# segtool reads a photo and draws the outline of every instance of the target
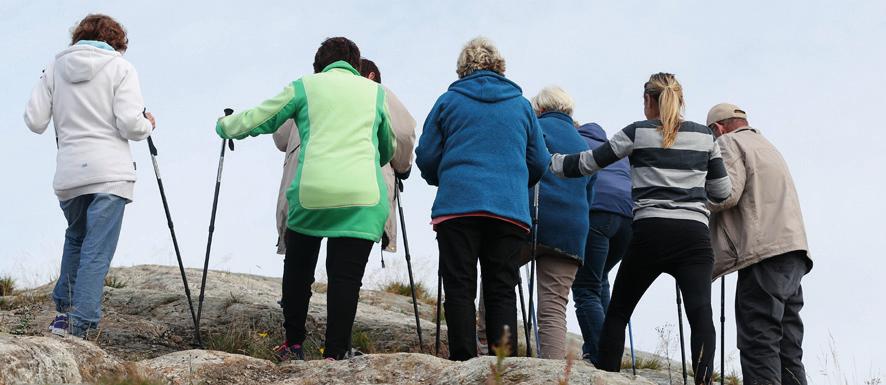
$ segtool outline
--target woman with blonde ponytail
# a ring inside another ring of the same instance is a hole
[[[708,201],[723,202],[731,193],[731,184],[711,130],[706,126],[683,119],[684,100],[682,87],[673,74],[656,73],[644,85],[644,110],[647,120],[632,123],[594,150],[568,155],[554,154],[550,169],[559,176],[572,178],[590,175],[627,156],[631,166],[632,193],[634,206],[633,239],[619,269],[603,326],[595,367],[610,371],[619,371],[624,347],[625,328],[635,307],[647,289],[660,274],[667,273],[676,279],[682,292],[691,329],[691,358],[696,384],[711,384],[716,337],[712,318],[710,289],[714,258],[710,241]]]

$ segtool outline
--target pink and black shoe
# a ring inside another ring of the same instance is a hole
[[[294,344],[290,345],[287,340],[284,343],[274,348],[274,352],[276,357],[280,362],[292,361],[304,361],[305,359],[303,349],[301,344]]]

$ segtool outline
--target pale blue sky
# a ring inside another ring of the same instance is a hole
[[[89,12],[111,13],[128,28],[131,44],[126,56],[139,71],[146,102],[159,121],[154,137],[160,150],[160,163],[187,266],[202,266],[219,142],[212,129],[223,108],[246,109],[277,93],[288,82],[310,71],[315,49],[326,36],[350,36],[380,67],[385,80],[421,123],[438,95],[455,79],[455,63],[461,44],[480,33],[496,41],[507,60],[507,76],[522,86],[527,97],[549,84],[561,85],[577,99],[576,119],[599,122],[610,134],[642,116],[641,87],[651,72],[673,71],[684,85],[688,119],[703,121],[708,108],[722,100],[739,104],[749,112],[750,119],[782,152],[791,167],[799,192],[816,267],[805,280],[806,364],[815,384],[837,382],[818,373],[834,366],[827,356],[830,334],[835,339],[844,371],[861,378],[882,369],[886,334],[880,325],[886,316],[881,296],[886,293],[883,206],[876,203],[885,185],[879,170],[886,162],[886,134],[876,128],[886,104],[886,54],[881,45],[886,32],[886,4],[880,1],[728,2],[557,2],[478,1],[461,3],[437,1],[339,2],[196,2],[32,1],[6,0],[0,3],[0,74],[5,91],[0,94],[0,122],[5,138],[0,157],[3,180],[0,201],[7,203],[0,225],[0,274],[11,274],[24,282],[42,283],[57,273],[65,223],[51,187],[56,152],[51,134],[36,136],[27,130],[20,115],[43,66],[69,43],[69,29]],[[283,159],[268,136],[241,141],[226,161],[211,268],[278,276],[282,274],[282,258],[275,254],[274,208]],[[129,205],[114,266],[175,263],[145,144],[131,145],[140,169],[134,204]],[[418,279],[434,287],[437,251],[428,216],[435,192],[415,174],[408,182],[404,200]],[[657,343],[655,327],[675,322],[673,280],[663,275],[639,306],[633,322],[638,347],[653,352]],[[388,269],[382,270],[374,253],[367,269],[367,286],[406,274],[401,256],[387,255]],[[727,353],[736,360],[731,288],[727,300]],[[578,331],[571,313],[570,330]]]

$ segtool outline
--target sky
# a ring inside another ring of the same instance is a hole
[[[575,119],[600,123],[610,135],[633,121],[642,120],[642,85],[652,72],[674,72],[684,86],[687,119],[703,122],[708,108],[724,100],[744,107],[752,123],[784,154],[798,188],[815,268],[804,280],[805,362],[812,383],[858,382],[884,372],[886,334],[881,325],[886,316],[882,295],[886,292],[883,205],[875,203],[886,185],[879,170],[886,164],[886,136],[876,123],[886,104],[886,53],[881,42],[886,33],[886,3],[879,1],[728,2],[476,1],[298,2],[46,1],[4,0],[0,5],[0,76],[4,90],[0,95],[2,202],[7,202],[0,221],[0,275],[11,275],[25,285],[43,284],[58,274],[65,222],[51,186],[55,165],[55,146],[51,133],[39,136],[28,131],[22,119],[25,103],[44,66],[70,43],[70,29],[86,14],[100,12],[115,16],[128,30],[131,46],[124,56],[137,68],[147,106],[159,122],[153,137],[160,152],[158,158],[186,266],[202,267],[220,143],[213,129],[224,108],[246,109],[278,93],[286,83],[311,72],[314,52],[325,37],[348,36],[379,66],[386,85],[396,93],[421,125],[434,102],[454,79],[457,56],[464,42],[480,34],[495,41],[507,61],[507,74],[530,98],[546,85],[560,85],[576,99]],[[282,276],[282,257],[275,254],[274,208],[284,159],[268,135],[241,141],[225,161],[210,269]],[[134,202],[128,206],[114,266],[176,263],[145,143],[131,143],[139,167]],[[403,195],[416,279],[434,288],[438,249],[429,222],[435,191],[414,172]],[[672,277],[662,275],[649,290],[632,318],[637,348],[655,352],[659,342],[655,328],[677,323]],[[374,251],[363,284],[371,288],[406,275],[403,254],[385,254],[385,270]],[[726,353],[732,369],[738,367],[733,306],[735,274],[727,277]],[[715,314],[719,312],[719,284],[712,287]],[[569,329],[579,332],[570,304]],[[326,276],[322,258],[317,277]]]

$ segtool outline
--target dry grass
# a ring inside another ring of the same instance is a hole
[[[507,370],[507,365],[505,365],[505,360],[508,356],[510,352],[510,347],[509,343],[510,337],[510,329],[505,325],[501,339],[501,343],[493,349],[496,355],[496,362],[490,365],[491,374],[487,377],[486,384],[489,385],[502,385],[505,371]]]
[[[725,377],[724,382],[725,385],[742,385],[742,381],[739,375],[734,371],[733,371]],[[720,379],[720,373],[715,371],[712,376],[712,382],[719,385]]]
[[[569,385],[569,380],[571,373],[572,368],[574,364],[576,355],[574,351],[570,350],[566,358],[566,365],[564,369],[564,376],[559,379],[558,384],[561,385]]]
[[[104,286],[118,289],[123,288],[127,286],[126,282],[112,275],[107,275],[105,278],[104,282]]]
[[[274,349],[275,345],[283,341],[283,337],[279,327],[270,328],[262,323],[242,318],[238,318],[222,330],[207,333],[204,338],[204,343],[207,349],[227,352],[229,353],[245,355],[257,358],[271,360],[275,359]]]
[[[837,344],[833,335],[829,334],[828,351],[819,357],[822,368],[819,373],[826,380],[825,384],[830,385],[849,385],[853,384],[876,385],[882,385],[883,381],[879,373],[875,373],[872,367],[869,374],[860,378],[855,367],[854,359],[851,366],[854,370],[850,371],[846,370],[841,364],[840,355],[837,348]]]
[[[635,356],[635,361],[636,369],[663,370],[666,366],[662,359],[656,356],[649,357]],[[621,369],[632,369],[632,364],[630,358],[624,358],[621,363]]]
[[[391,281],[381,287],[381,291],[404,296],[411,298],[411,289],[408,283],[405,283],[397,281]],[[432,296],[422,282],[416,282],[415,285],[416,299],[427,304],[436,305],[436,298]]]

